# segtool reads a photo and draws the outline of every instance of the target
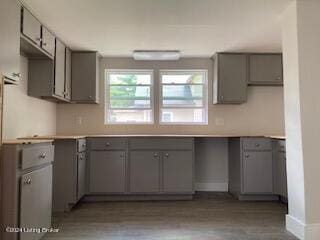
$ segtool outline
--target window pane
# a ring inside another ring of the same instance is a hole
[[[163,106],[167,105],[174,106],[174,105],[179,106],[179,105],[184,106],[202,106],[203,85],[164,85],[162,88],[162,102]]]
[[[110,86],[110,95],[111,99],[131,99],[135,98],[140,97],[144,99],[149,99],[150,97],[150,87],[148,86]]]
[[[108,113],[109,118],[109,122],[114,123],[151,123],[152,121],[152,110],[109,110],[109,115]]]
[[[150,85],[151,83],[151,74],[146,74],[140,73],[142,74],[136,73],[120,73],[118,74],[109,74],[109,84],[119,84],[130,85],[143,84]]]
[[[176,108],[183,107],[202,107],[203,105],[203,101],[201,100],[164,100],[162,101],[163,107],[178,107]]]
[[[113,108],[146,108],[150,108],[151,104],[150,105],[150,100],[111,100],[110,103],[110,107]]]
[[[176,74],[177,73],[174,73],[170,74],[163,74],[162,77],[162,83],[176,84],[199,84],[203,83],[203,74],[201,73],[189,73],[191,74],[186,73]]]
[[[205,121],[205,114],[204,109],[162,109],[162,114],[161,112],[162,119],[161,121],[165,123],[204,123]]]

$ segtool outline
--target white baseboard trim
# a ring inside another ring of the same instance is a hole
[[[286,215],[286,226],[287,230],[293,234],[298,238],[302,240],[319,240],[320,238],[320,223],[318,224],[305,224],[299,220],[289,215]]]
[[[195,190],[198,191],[204,191],[221,192],[228,192],[228,183],[222,182],[223,183],[216,182],[213,182],[209,183],[196,183],[195,186]]]

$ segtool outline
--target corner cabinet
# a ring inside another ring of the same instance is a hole
[[[54,157],[54,146],[49,142],[47,143],[37,143],[33,144],[23,143],[5,143],[2,147],[2,154],[1,175],[3,179],[6,179],[6,184],[2,186],[1,193],[2,198],[1,205],[0,223],[1,225],[0,238],[4,240],[39,240],[46,233],[14,233],[6,232],[5,229],[8,226],[18,228],[51,228],[52,200],[52,164]]]
[[[99,98],[98,94],[99,88],[99,56],[97,52],[73,52],[72,55],[72,102],[81,103],[99,103]]]
[[[247,101],[247,80],[248,76],[247,69],[247,56],[244,54],[218,53],[213,57],[214,65],[214,91],[213,96],[214,100],[214,104],[239,104],[243,103]]]
[[[20,76],[20,13],[20,4],[15,0],[0,0],[0,27],[1,31],[0,38],[0,71],[3,75],[6,83],[18,83]]]

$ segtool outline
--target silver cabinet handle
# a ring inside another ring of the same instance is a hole
[[[167,153],[166,152],[165,157],[169,157],[169,154]]]
[[[43,46],[47,46],[47,43],[45,42],[42,43]]]
[[[260,147],[260,144],[258,143],[255,144],[256,147]]]
[[[26,185],[30,185],[31,183],[31,179],[26,179],[28,180],[24,181],[25,186]]]
[[[85,147],[86,146],[85,142],[83,145],[82,143],[82,147]]]
[[[158,157],[159,156],[158,153],[154,153],[154,157]]]
[[[92,96],[88,96],[88,99],[92,99]]]
[[[20,78],[21,77],[21,73],[12,73],[13,78],[14,77],[16,77]]]
[[[120,154],[120,157],[123,158],[124,156],[124,154]]]
[[[107,148],[108,147],[111,145],[108,141],[106,144]]]
[[[41,42],[42,40],[43,39],[39,37],[35,39],[37,40],[35,41]]]
[[[275,79],[279,80],[283,79],[279,76]]]
[[[251,156],[248,154],[246,154],[245,157],[248,158]]]
[[[42,153],[39,157],[43,159],[47,156],[46,155],[45,153]]]
[[[80,156],[80,160],[83,160],[83,156]]]

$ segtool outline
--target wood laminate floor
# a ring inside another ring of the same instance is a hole
[[[202,193],[194,198],[192,201],[165,201],[143,202],[114,202],[92,203],[80,203],[72,212],[54,215],[53,226],[60,229],[59,233],[55,233],[47,234],[43,239],[48,240],[150,240],[296,240],[296,238],[285,230],[285,215],[287,211],[286,205],[278,202],[244,202],[238,201],[225,193],[206,194]]]

